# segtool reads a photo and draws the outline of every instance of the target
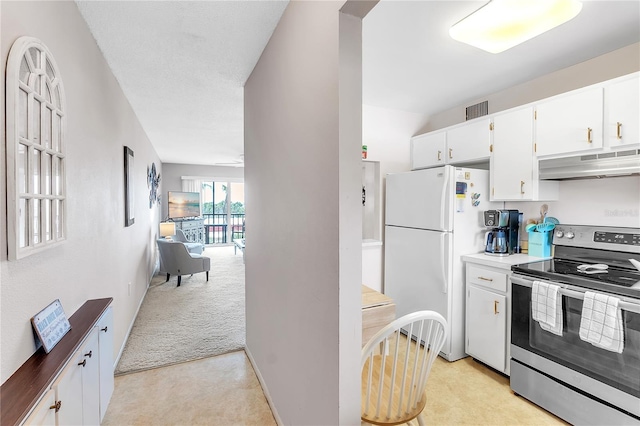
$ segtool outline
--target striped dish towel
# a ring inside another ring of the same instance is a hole
[[[532,287],[532,293],[531,297],[532,305],[532,319],[539,323],[542,329],[557,335],[562,336],[563,331],[562,317],[563,319],[562,306],[562,297],[559,293],[560,288],[559,286],[538,281],[534,281]]]
[[[597,347],[610,351],[618,353],[622,353],[624,346],[624,333],[621,310],[618,305],[619,303],[619,298],[598,293],[586,291],[584,298],[579,333],[581,339]]]

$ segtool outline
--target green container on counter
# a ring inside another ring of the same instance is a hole
[[[537,231],[529,231],[528,234],[528,255],[536,257],[551,257],[551,248],[553,235],[553,231],[545,231],[541,232]]]

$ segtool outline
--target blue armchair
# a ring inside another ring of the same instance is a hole
[[[161,272],[166,272],[168,281],[171,275],[178,275],[177,286],[181,286],[181,275],[191,275],[195,273],[206,272],[206,279],[208,282],[210,267],[210,259],[199,254],[189,253],[185,245],[181,242],[162,239],[158,239],[157,243],[159,250],[161,263],[160,268]]]

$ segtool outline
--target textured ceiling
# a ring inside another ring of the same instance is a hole
[[[78,1],[77,5],[162,161],[175,163],[198,164],[235,163],[243,152],[243,87],[287,5],[286,1]],[[494,55],[452,40],[448,34],[449,27],[483,5],[487,1],[408,1],[382,0],[363,20],[363,104],[426,114],[433,114],[640,41],[640,1],[584,1],[583,11],[570,22],[500,54]]]
[[[79,9],[159,156],[162,162],[197,164],[235,163],[243,152],[243,87],[287,5],[285,1],[77,1]]]

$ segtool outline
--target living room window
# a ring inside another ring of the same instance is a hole
[[[234,239],[239,239],[244,238],[244,219],[245,215],[244,198],[244,184],[241,182],[219,181],[203,181],[201,189],[203,204],[202,214],[205,221],[205,240],[206,244],[232,243]]]
[[[64,92],[60,74],[54,59],[47,47],[39,40],[32,37],[20,37],[12,45],[7,64],[6,86],[7,186],[7,235],[10,260],[18,259],[64,242],[66,236],[65,215],[66,201],[64,136],[65,122]]]

